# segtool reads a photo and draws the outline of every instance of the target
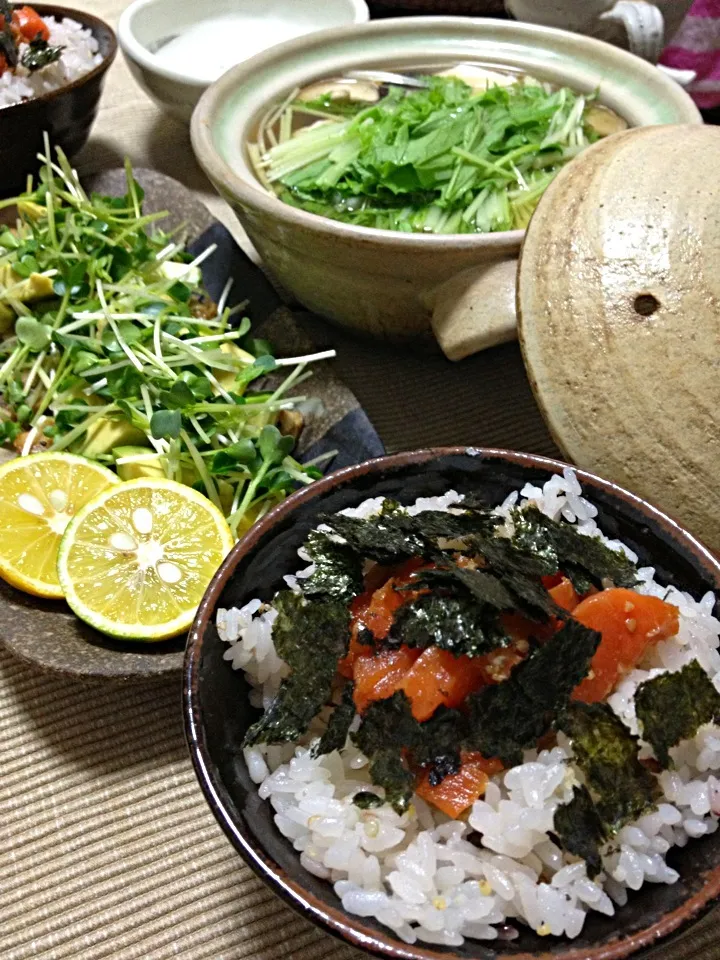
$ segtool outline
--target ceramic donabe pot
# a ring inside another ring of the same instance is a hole
[[[271,273],[288,294],[309,309],[344,326],[390,340],[416,340],[434,333],[447,356],[454,360],[516,336],[514,297],[516,262],[524,232],[520,231],[478,235],[433,235],[400,233],[339,223],[284,204],[262,186],[253,173],[247,151],[261,114],[296,88],[352,70],[377,68],[398,70],[443,69],[462,61],[522,70],[540,79],[588,93],[599,89],[600,101],[620,113],[631,126],[700,121],[699,113],[687,94],[653,67],[626,52],[590,38],[528,24],[465,18],[417,18],[389,20],[323,32],[283,44],[229,71],[204,94],[192,119],[192,140],[198,159],[221,194],[231,203]]]

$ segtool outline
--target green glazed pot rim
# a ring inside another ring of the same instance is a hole
[[[534,24],[485,18],[447,17],[416,17],[382,20],[317,32],[276,46],[231,69],[205,92],[194,111],[191,126],[192,144],[199,162],[220,193],[244,212],[317,234],[360,243],[423,250],[444,247],[504,251],[518,250],[525,231],[519,230],[486,234],[442,235],[403,233],[345,224],[287,205],[266,190],[253,174],[245,148],[246,135],[264,108],[286,96],[295,87],[351,70],[381,68],[401,71],[429,63],[446,66],[463,61],[474,61],[490,67],[515,67],[546,81],[568,85],[581,92],[599,91],[599,101],[619,112],[633,126],[703,122],[698,109],[685,91],[650,63],[600,40]]]

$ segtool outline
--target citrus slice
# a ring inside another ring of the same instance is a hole
[[[62,536],[73,515],[100,492],[119,483],[118,477],[108,469],[83,457],[62,453],[47,452],[14,459],[0,466],[0,576],[15,587],[34,595],[51,598],[60,598],[64,595],[57,576],[57,555]]]
[[[146,478],[127,482],[102,492],[76,515],[63,536],[58,558],[58,574],[67,602],[78,616],[102,632],[118,638],[156,642],[180,634],[189,627],[209,582],[235,541],[223,515],[206,497],[186,485],[168,480]]]

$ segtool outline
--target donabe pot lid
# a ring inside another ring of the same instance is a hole
[[[635,128],[598,142],[562,170],[546,192],[529,226],[521,254],[517,284],[519,334],[525,365],[541,411],[559,447],[572,462],[630,489],[671,514],[714,549],[720,551],[720,431],[717,424],[720,407],[720,178],[720,128],[692,125]]]

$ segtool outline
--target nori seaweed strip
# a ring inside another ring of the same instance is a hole
[[[420,571],[413,579],[409,589],[414,588],[416,583],[433,587],[438,586],[456,590],[462,587],[462,592],[468,594],[478,603],[489,606],[498,611],[509,611],[515,609],[516,601],[512,594],[498,578],[483,570],[443,562],[443,564],[434,569]]]
[[[473,511],[473,512],[452,513],[428,510],[412,516],[406,514],[398,516],[397,521],[399,526],[429,540],[444,539],[451,540],[464,539],[472,535],[490,535],[501,522],[501,518],[488,512]]]
[[[666,769],[670,764],[669,749],[683,740],[694,736],[700,727],[706,723],[717,722],[720,717],[720,695],[710,679],[697,660],[693,660],[678,671],[659,675],[640,684],[635,695],[636,714],[639,721],[642,738],[651,744],[659,762]]]
[[[59,60],[66,47],[64,46],[51,47],[48,42],[40,37],[36,37],[35,39],[31,40],[26,51],[24,53],[21,60],[22,65],[31,72],[41,69]]]
[[[438,786],[447,777],[458,773],[461,767],[461,758],[459,752],[437,756],[428,767],[428,782],[431,787]]]
[[[577,701],[571,703],[559,721],[558,726],[571,740],[575,761],[582,771],[601,820],[608,831],[613,832],[642,815],[654,804],[660,793],[658,782],[652,774],[638,759],[638,741],[606,704],[587,704]]]
[[[430,785],[437,786],[445,777],[458,772],[461,765],[460,747],[467,734],[467,720],[465,715],[457,710],[440,706],[428,720],[420,724],[416,741],[410,752],[410,758],[413,764],[428,771]]]
[[[515,528],[514,539],[526,549],[533,550],[537,555],[549,558],[554,550],[558,560],[558,568],[568,575],[579,592],[586,592],[589,585],[602,586],[602,581],[608,579],[618,586],[630,588],[637,584],[637,567],[621,552],[612,550],[597,538],[580,534],[572,524],[551,520],[533,505],[513,513]]]
[[[546,575],[548,568],[543,559],[519,549],[511,539],[497,536],[483,537],[476,536],[469,539],[472,547],[483,555],[488,567],[483,571],[486,575],[491,574],[502,581],[502,585],[512,598],[512,607],[531,619],[541,622],[546,622],[550,616],[566,618],[568,612],[556,604],[540,581],[540,577]]]
[[[278,594],[272,604],[279,612],[273,626],[273,640],[277,652],[291,667],[292,673],[283,682],[274,701],[263,715],[246,733],[244,746],[260,743],[278,743],[296,740],[306,731],[310,723],[330,697],[338,663],[348,650],[350,617],[346,605],[338,600],[306,602],[302,596],[288,590]]]
[[[390,631],[386,645],[404,645],[417,648],[424,648],[435,645],[456,655],[479,656],[510,644],[511,640],[502,628],[496,611],[476,602],[472,598],[436,595],[424,595],[399,608]]]
[[[386,801],[390,803],[396,811],[401,814],[406,811],[411,801],[415,783],[415,777],[405,766],[400,749],[394,748],[380,748],[372,756],[368,770],[373,783],[384,788]]]
[[[309,597],[325,595],[348,603],[358,594],[362,593],[364,588],[361,558],[349,548],[335,542],[322,532],[312,531],[303,545],[315,565],[315,572],[301,583],[302,592]]]
[[[394,506],[379,515],[363,519],[339,515],[320,517],[321,521],[330,527],[333,532],[345,539],[349,548],[359,555],[384,564],[416,556],[435,557],[441,554],[436,542],[440,539],[454,540],[475,535],[489,535],[500,520],[496,516],[475,512],[456,514],[439,511],[427,511],[411,516]]]
[[[553,832],[563,849],[583,859],[586,863],[588,877],[593,878],[602,870],[602,862],[600,854],[600,848],[607,838],[605,830],[594,803],[586,787],[580,786],[574,788],[572,800],[567,804],[559,806],[555,813]]]
[[[420,571],[414,578],[409,590],[417,584],[433,586],[439,585],[453,593],[468,594],[480,602],[501,611],[518,611],[534,621],[545,623],[551,615],[566,620],[568,612],[556,604],[548,592],[538,580],[513,567],[514,560],[509,540],[503,542],[502,538],[491,538],[480,543],[474,537],[473,542],[484,554],[490,565],[485,569],[474,569],[452,563],[445,557],[438,561],[437,569]]]
[[[321,521],[331,528],[332,532],[340,536],[346,541],[348,548],[361,557],[372,559],[382,564],[391,564],[401,559],[427,555],[429,545],[425,540],[398,526],[396,515],[378,516],[366,519],[338,515],[322,516]]]
[[[410,702],[403,691],[398,691],[389,698],[372,703],[365,712],[359,729],[351,738],[370,761],[369,771],[373,784],[385,788],[387,800],[400,812],[407,808],[414,788],[415,778],[408,765],[428,769],[435,784],[460,767],[460,746],[466,731],[464,716],[458,711],[440,707],[429,721],[419,723],[412,715]]]
[[[414,786],[414,777],[405,764],[402,751],[418,743],[420,725],[412,716],[410,703],[404,692],[398,691],[392,697],[372,703],[365,712],[359,730],[352,736],[352,740],[369,759],[369,773],[373,783],[384,788],[387,800],[401,813],[409,804]]]
[[[480,751],[487,758],[499,757],[507,767],[522,762],[522,750],[536,745],[538,739],[551,728],[558,714],[565,708],[574,689],[586,675],[601,638],[600,634],[573,620],[569,621],[542,646],[536,648],[527,659],[517,666],[506,681],[487,687],[468,697],[470,730],[466,742],[468,749]]]
[[[314,756],[318,756],[330,753],[334,750],[341,750],[345,745],[351,724],[356,714],[356,710],[353,698],[353,685],[347,681],[344,686],[340,703],[334,709],[330,717],[325,731],[321,738],[314,748],[313,752]]]

